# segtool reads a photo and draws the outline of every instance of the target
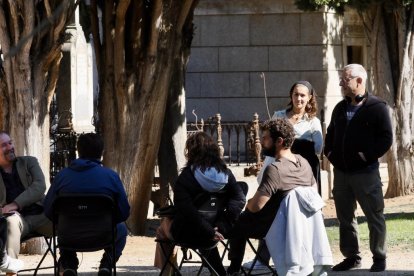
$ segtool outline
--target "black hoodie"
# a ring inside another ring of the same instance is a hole
[[[348,104],[346,100],[339,102],[334,109],[332,115],[325,139],[325,144],[324,153],[335,168],[345,172],[353,172],[362,171],[378,164],[378,158],[385,154],[391,146],[393,140],[391,123],[387,105],[384,101],[368,93],[366,100],[356,112],[352,119],[348,123],[346,113]],[[364,154],[366,161],[361,158],[359,151]]]

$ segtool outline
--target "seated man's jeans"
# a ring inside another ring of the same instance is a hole
[[[115,246],[115,261],[118,261],[126,244],[127,234],[128,234],[126,224],[124,223],[117,224]],[[76,270],[78,268],[79,262],[77,258],[77,255],[75,251],[64,250],[60,250],[60,257],[59,261],[63,269],[68,269],[68,268]],[[104,257],[112,255],[111,249],[105,249]]]
[[[247,239],[250,238],[260,239],[264,238],[268,231],[268,227],[258,223],[255,223],[255,219],[254,215],[243,212],[230,234],[229,242],[230,246],[228,257],[231,262],[227,272],[230,274],[235,272],[239,272],[244,256]],[[261,251],[259,248],[259,252]]]

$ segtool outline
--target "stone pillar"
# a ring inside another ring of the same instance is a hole
[[[70,35],[71,39],[63,45],[62,49],[63,53],[60,76],[57,87],[57,97],[59,120],[59,129],[71,129],[77,133],[96,131],[92,123],[94,112],[94,92],[96,89],[96,80],[93,76],[95,66],[93,57],[92,46],[87,43],[82,29],[79,23],[79,11],[76,9],[74,20],[67,28],[66,32]]]

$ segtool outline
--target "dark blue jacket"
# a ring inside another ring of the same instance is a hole
[[[82,159],[76,159],[71,163],[69,167],[64,169],[57,175],[44,200],[44,210],[47,217],[51,219],[52,217],[52,204],[57,195],[65,193],[100,193],[112,196],[118,205],[118,216],[116,219],[117,223],[125,221],[129,216],[130,208],[124,188],[118,174],[109,168],[103,167],[99,161]]]
[[[351,120],[348,123],[346,114],[347,104],[346,100],[339,102],[334,109],[332,115],[325,139],[325,144],[324,153],[335,168],[345,172],[357,172],[368,168],[378,163],[378,158],[385,154],[392,144],[392,128],[387,104],[382,100],[368,93],[367,99],[357,111]],[[357,152],[362,152],[367,160],[365,162]]]

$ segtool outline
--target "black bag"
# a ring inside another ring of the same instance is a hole
[[[200,215],[212,225],[214,225],[217,220],[218,216],[220,210],[222,210],[223,203],[219,193],[210,193],[206,192],[200,194],[195,198],[194,203]]]

